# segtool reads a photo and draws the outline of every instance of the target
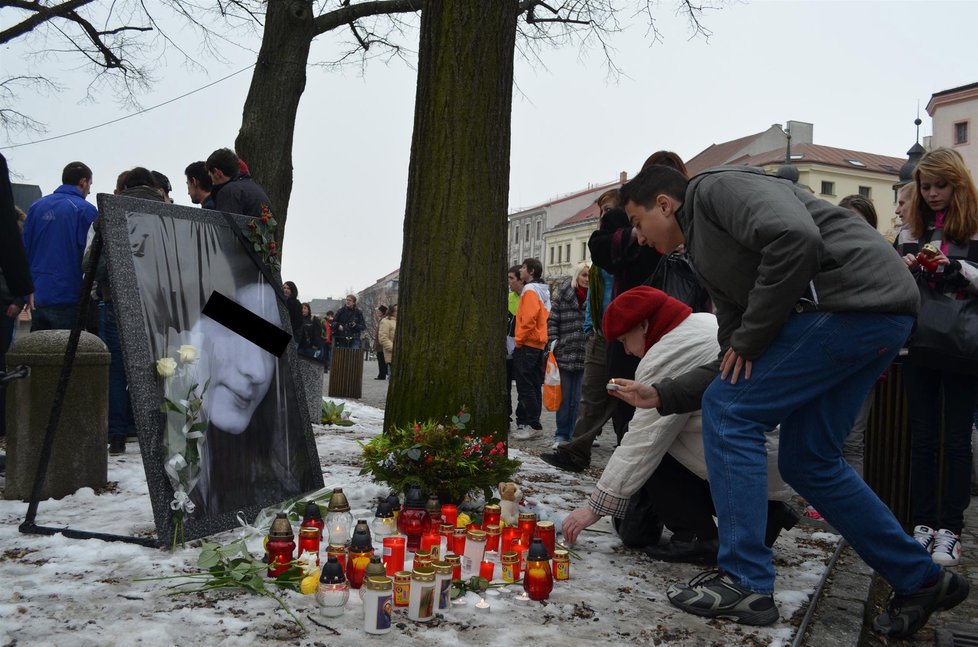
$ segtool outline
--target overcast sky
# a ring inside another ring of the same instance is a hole
[[[572,47],[542,52],[542,62],[517,58],[509,207],[514,210],[617,178],[621,170],[633,175],[651,151],[670,148],[688,160],[707,146],[765,130],[772,124],[795,120],[814,123],[814,143],[902,157],[915,141],[914,119],[919,101],[923,135],[932,134],[924,107],[933,93],[978,81],[978,2],[735,2],[703,18],[713,36],[692,38],[684,17],[675,15],[672,1],[663,0],[655,13],[663,41],[652,44],[643,16],[620,15],[625,31],[611,37],[615,60],[625,74],[611,80],[601,52]],[[294,150],[295,177],[287,227],[283,279],[296,282],[302,300],[361,290],[399,266],[416,75],[412,63],[374,61],[361,74],[359,68],[334,71],[311,68],[299,112]],[[96,191],[110,192],[119,171],[141,164],[169,175],[177,203],[188,204],[182,172],[187,164],[222,146],[233,146],[250,77],[248,71],[184,99],[115,124],[51,142],[2,150],[19,182],[37,183],[46,194],[58,186],[63,165],[78,158],[93,167]],[[29,62],[21,43],[0,50],[4,72],[57,70],[65,90],[50,98],[19,94],[17,108],[48,124],[48,137],[99,124],[127,114],[108,94],[82,103],[89,78],[65,57]],[[204,58],[208,71],[189,71],[171,51],[152,92],[139,97],[144,108],[166,101],[238,71],[253,61],[257,40],[242,37],[223,63]],[[322,36],[314,45],[312,59],[329,55],[348,32]],[[416,32],[408,32],[410,50],[416,49]],[[22,135],[4,145],[32,139]]]

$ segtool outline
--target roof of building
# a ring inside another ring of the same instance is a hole
[[[791,154],[793,163],[798,164],[816,163],[835,167],[874,172],[890,175],[897,175],[901,167],[906,163],[906,159],[814,144],[800,144],[792,147]],[[734,163],[757,167],[781,163],[784,159],[784,148],[780,148],[763,153],[744,157]]]
[[[597,221],[600,215],[600,211],[597,204],[592,203],[571,216],[565,219],[553,227],[552,230],[562,229],[590,221]]]
[[[691,176],[708,168],[726,164],[738,164],[743,156],[738,156],[739,152],[751,144],[755,140],[767,132],[766,130],[758,133],[719,144],[713,144],[686,162],[687,170]]]
[[[592,186],[588,188],[555,198],[543,203],[523,208],[510,212],[511,217],[520,214],[552,206],[559,203],[577,198],[594,192],[601,191],[621,186],[621,181],[616,181],[601,185]]]
[[[968,90],[974,89],[978,89],[978,82],[973,83],[945,90],[932,94],[932,98],[940,97]]]
[[[925,107],[926,112],[933,117],[936,110],[939,105],[952,104],[959,101],[972,100],[978,93],[978,82],[941,91],[933,94]]]

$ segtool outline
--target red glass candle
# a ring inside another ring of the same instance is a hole
[[[318,529],[320,543],[323,539],[323,532],[325,527],[325,523],[318,505],[315,501],[309,501],[306,506],[304,513],[304,518],[299,528],[314,527]]]
[[[501,510],[500,505],[491,504],[487,504],[484,508],[483,512],[482,527],[483,530],[488,530],[488,526],[493,525],[500,526]]]
[[[495,563],[489,561],[483,560],[480,564],[479,575],[483,578],[490,582],[493,580]]]
[[[351,547],[347,564],[347,577],[350,587],[358,589],[362,585],[366,568],[373,554],[373,549]]]
[[[518,540],[520,537],[520,529],[516,526],[508,526],[502,529],[501,540],[501,546],[498,548],[500,553],[508,552],[513,550],[513,544],[514,540]]]
[[[266,546],[269,567],[268,572],[268,577],[276,577],[286,571],[294,557],[296,546],[291,525],[288,519],[284,513],[278,513],[271,525]]]
[[[555,548],[555,527],[553,521],[539,521],[535,527],[535,536],[540,539],[542,543],[547,550],[548,555],[553,555]]]
[[[431,522],[428,513],[423,509],[405,507],[402,511],[398,519],[397,526],[399,531],[407,537],[407,549],[412,552],[419,550],[422,536],[430,530]]]
[[[463,527],[464,528],[455,528],[453,532],[453,539],[452,550],[456,555],[460,555],[464,554],[464,551],[467,529]]]
[[[522,542],[528,546],[533,539],[536,523],[536,514],[532,512],[519,513],[518,521]]]
[[[486,529],[487,538],[486,547],[486,551],[499,551],[500,536],[501,534],[500,529],[498,525],[489,525]]]
[[[550,567],[550,563],[548,559],[540,560],[529,559],[527,563],[527,567],[523,577],[524,589],[531,600],[541,601],[549,598],[549,594],[552,592],[554,583]]]
[[[453,580],[457,580],[461,579],[461,556],[454,554],[448,554],[445,559],[453,568],[453,575],[452,573]]]
[[[298,554],[300,557],[306,552],[311,552],[315,554],[316,558],[316,565],[320,566],[320,538],[319,529],[314,526],[300,527],[298,550]]]
[[[343,544],[330,544],[327,549],[327,559],[330,557],[336,557],[337,561],[342,569],[346,571],[347,553],[347,547]]]
[[[433,561],[439,559],[439,552],[441,541],[441,535],[433,532],[422,535],[421,540],[420,549],[429,551]]]
[[[390,576],[394,576],[399,572],[404,570],[406,538],[402,536],[392,536],[383,538],[383,560],[385,565],[386,573]]]
[[[443,522],[450,525],[454,528],[457,522],[458,510],[457,505],[453,504],[443,504],[441,507],[441,514]]]

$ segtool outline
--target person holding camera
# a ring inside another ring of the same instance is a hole
[[[366,328],[364,316],[356,305],[358,298],[354,295],[350,294],[346,296],[344,305],[336,315],[333,324],[333,336],[337,348],[352,348],[357,349],[361,348],[361,335]]]

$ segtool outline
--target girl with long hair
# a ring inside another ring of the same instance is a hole
[[[911,497],[915,539],[931,552],[935,562],[942,565],[956,565],[960,558],[964,510],[969,506],[972,450],[971,431],[978,394],[978,367],[944,360],[934,353],[914,353],[913,342],[904,370],[912,437]],[[924,155],[914,171],[915,189],[907,213],[907,227],[898,240],[898,247],[909,270],[918,274],[935,291],[956,299],[978,299],[978,191],[960,155],[952,149],[939,148]],[[944,432],[940,434],[942,411]]]

